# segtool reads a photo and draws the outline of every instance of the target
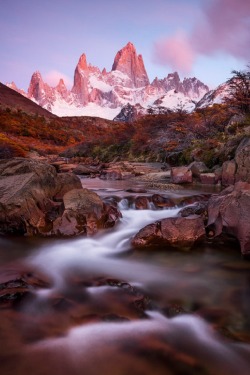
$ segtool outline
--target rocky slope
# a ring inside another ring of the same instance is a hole
[[[89,64],[85,54],[81,55],[75,69],[73,86],[71,90],[67,89],[63,80],[61,79],[56,87],[51,87],[43,81],[41,74],[37,71],[32,76],[27,94],[16,87],[15,83],[7,84],[11,88],[26,96],[53,113],[60,116],[78,116],[82,115],[97,116],[109,119],[112,119],[118,115],[124,106],[129,104],[137,109],[138,105],[142,108],[138,113],[139,115],[149,113],[162,113],[169,109],[176,109],[181,108],[190,111],[194,109],[196,104],[209,90],[207,86],[196,78],[185,78],[182,82],[177,72],[173,73],[162,79],[155,78],[152,83],[150,83],[144,64],[142,56],[137,54],[136,50],[133,44],[130,42],[116,54],[111,71],[102,70]]]

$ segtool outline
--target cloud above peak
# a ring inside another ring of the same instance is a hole
[[[49,84],[49,85],[54,87],[58,84],[60,79],[64,79],[63,80],[68,89],[71,88],[72,84],[72,79],[66,75],[56,70],[51,70],[44,75],[44,81]]]
[[[250,58],[250,52],[249,48],[250,44],[250,2],[243,0],[212,0],[203,10],[202,17],[198,19],[194,22],[193,28],[189,33],[177,31],[175,35],[156,41],[154,47],[154,61],[162,65],[168,65],[185,73],[190,72],[195,61],[201,55],[210,56],[216,53],[225,53],[237,58],[243,59],[247,62]]]

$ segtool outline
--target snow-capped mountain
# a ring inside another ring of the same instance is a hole
[[[129,43],[116,54],[111,71],[101,70],[97,67],[88,64],[85,53],[81,55],[74,72],[74,81],[72,89],[68,90],[65,85],[63,80],[61,79],[56,87],[51,87],[43,81],[41,74],[37,71],[32,76],[27,94],[18,89],[14,83],[6,85],[28,97],[46,109],[59,116],[96,116],[111,119],[115,118],[127,104],[135,108],[134,113],[144,114],[145,113],[161,113],[170,109],[181,108],[190,111],[194,109],[196,104],[209,90],[207,86],[196,78],[185,78],[182,82],[177,72],[173,73],[162,79],[155,78],[151,84],[150,84],[143,60],[142,56],[137,54],[135,47],[132,43]]]
[[[197,102],[196,108],[204,108],[209,106],[213,104],[221,104],[225,98],[229,95],[230,89],[228,84],[226,83],[222,83],[224,84],[219,85],[216,89],[208,91],[201,99],[198,103]]]

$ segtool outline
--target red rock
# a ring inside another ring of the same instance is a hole
[[[118,70],[127,75],[132,81],[133,87],[143,87],[149,84],[149,80],[144,66],[143,59],[141,55],[137,55],[136,50],[133,44],[129,42],[129,43],[116,54],[112,68],[112,71]]]
[[[157,246],[157,245],[161,246],[178,248],[184,250],[189,250],[194,246],[196,242],[201,241],[205,236],[205,230],[203,220],[200,216],[193,215],[186,218],[184,217],[170,218],[164,219],[148,225],[140,230],[135,236],[132,241],[132,245],[136,248],[140,249]]]
[[[250,255],[250,223],[249,219],[250,205],[250,183],[239,182],[222,191],[219,195],[210,197],[208,208],[208,220],[207,231],[210,235],[210,237],[216,237],[224,233],[233,236],[238,239],[241,247],[241,253],[244,255]]]
[[[216,178],[215,173],[201,173],[199,177],[200,177],[200,180],[202,184],[215,184],[216,182]]]
[[[140,196],[135,198],[135,208],[139,210],[146,209],[150,208],[149,207],[149,202],[147,197],[145,196]]]
[[[192,183],[192,173],[189,167],[174,167],[172,168],[171,169],[171,182],[174,183],[178,184],[187,183]]]
[[[157,208],[170,208],[175,206],[175,203],[170,199],[162,196],[158,194],[154,194],[152,197],[152,201]]]

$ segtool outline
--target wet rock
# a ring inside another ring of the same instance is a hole
[[[107,169],[109,170],[103,170],[100,175],[100,179],[107,180],[121,180],[123,179],[122,172],[119,170],[112,170]]]
[[[98,229],[112,227],[121,216],[120,212],[116,207],[105,205],[97,194],[87,189],[74,189],[64,195],[63,200],[65,209],[62,216],[56,219],[53,223],[53,228],[49,234],[53,235],[69,237],[83,234],[88,235],[92,235],[96,233]]]
[[[215,173],[201,173],[199,177],[200,177],[200,180],[202,184],[210,184],[214,185],[216,182],[216,178]]]
[[[136,197],[134,202],[135,204],[135,208],[139,210],[141,210],[148,209],[149,207],[149,201],[147,197],[145,196],[138,196],[140,197]]]
[[[79,175],[95,175],[100,173],[100,169],[99,166],[93,166],[81,164],[79,164],[73,171],[74,174]]]
[[[158,208],[171,208],[175,206],[175,204],[170,198],[164,197],[158,194],[154,194],[152,197],[152,201],[154,205]]]
[[[126,192],[139,194],[140,193],[146,193],[147,191],[147,190],[143,188],[138,188],[140,187],[136,188],[136,187],[134,188],[130,188],[126,190]]]
[[[132,241],[132,245],[136,248],[140,249],[152,247],[159,245],[160,246],[167,246],[184,250],[188,250],[192,248],[197,242],[203,240],[205,236],[205,230],[203,221],[201,217],[194,215],[186,218],[182,217],[172,218],[167,218],[148,225],[140,230],[135,236]]]
[[[232,236],[238,239],[241,249],[241,253],[244,255],[250,255],[250,226],[249,222],[250,202],[250,184],[243,182],[239,182],[222,191],[219,195],[215,195],[210,198],[208,206],[208,219],[207,232],[212,239],[224,233]]]
[[[197,202],[191,206],[185,207],[179,212],[179,215],[183,217],[187,217],[193,215],[202,215],[204,219],[207,216],[208,202]]]
[[[171,183],[177,184],[192,183],[192,173],[189,167],[175,167],[171,169]]]

